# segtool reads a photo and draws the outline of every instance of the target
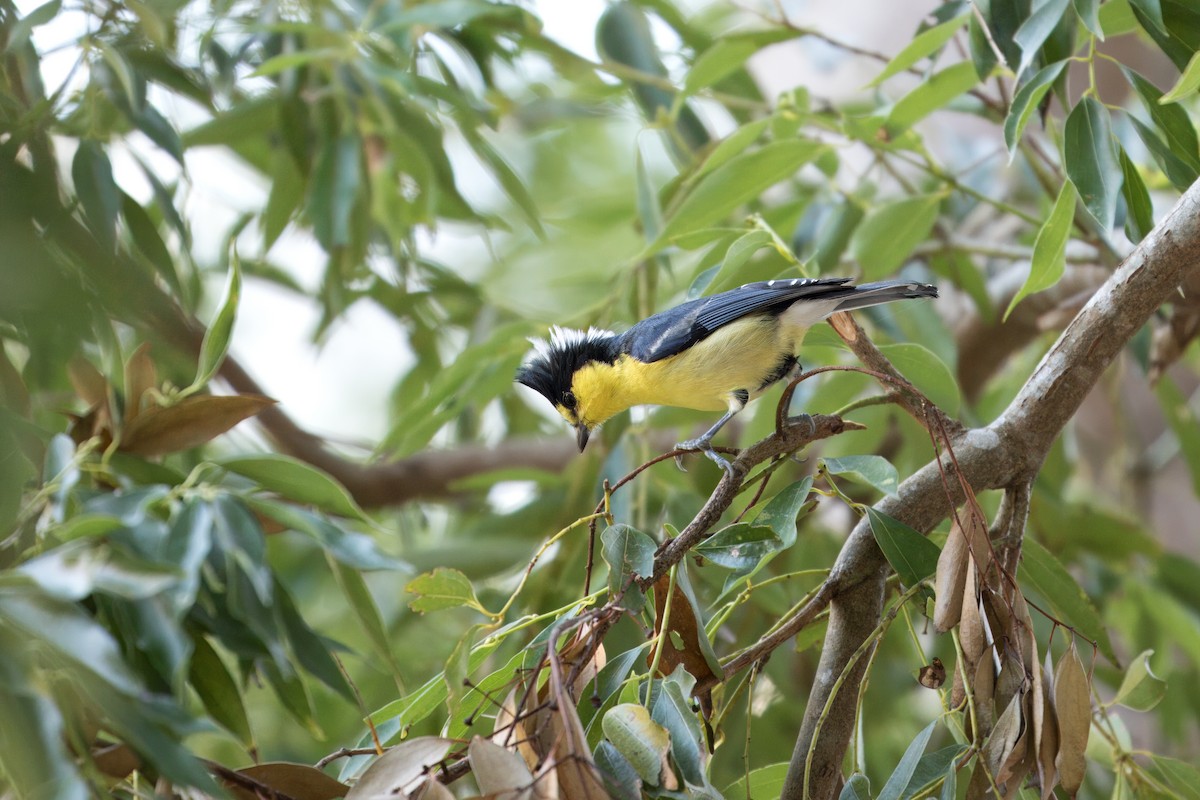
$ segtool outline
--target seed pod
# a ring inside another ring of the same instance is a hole
[[[970,550],[966,535],[956,521],[951,530],[939,557],[935,577],[935,587],[936,597],[934,613],[934,625],[939,632],[946,632],[959,623],[964,599],[964,588],[967,582]]]

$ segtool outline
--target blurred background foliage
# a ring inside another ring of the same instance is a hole
[[[148,794],[147,778],[214,791],[213,775],[257,760],[313,762],[341,747],[369,742],[362,719],[376,708],[382,736],[449,731],[493,703],[461,687],[501,668],[584,595],[585,529],[572,529],[518,583],[542,541],[593,511],[600,489],[705,422],[705,415],[671,409],[614,419],[585,456],[572,456],[562,424],[511,379],[529,344],[551,324],[621,326],[687,297],[776,276],[838,274],[873,279],[897,273],[940,284],[943,299],[870,311],[871,334],[904,373],[950,414],[977,425],[998,415],[1073,311],[1200,173],[1195,127],[1200,15],[1184,0],[948,3],[897,16],[888,51],[836,40],[800,4],[612,2],[594,20],[595,52],[573,50],[545,33],[536,5],[475,0],[263,3],[161,1],[0,3],[0,708],[0,763],[18,797],[85,797],[95,786]],[[1197,286],[1138,339],[1057,445],[1034,490],[1030,532],[1074,577],[1109,633],[1116,661],[1096,660],[1099,699],[1111,701],[1126,663],[1146,649],[1166,699],[1145,713],[1119,712],[1119,740],[1096,749],[1085,796],[1162,787],[1121,764],[1134,748],[1186,759],[1200,748],[1200,567],[1198,563]],[[368,447],[313,436],[288,419],[290,396],[273,405],[227,351],[248,314],[243,288],[267,286],[312,310],[309,330],[285,316],[254,319],[274,337],[265,354],[315,342],[366,305],[387,317],[387,335],[357,343],[365,372],[381,351],[406,354],[386,400],[387,426]],[[800,541],[765,566],[763,576],[793,575],[738,599],[721,591],[730,572],[712,564],[690,572],[719,655],[747,645],[821,581],[855,515],[832,494],[800,518]],[[819,624],[771,659],[748,694],[730,691],[709,773],[714,788],[789,757],[820,642]],[[952,664],[953,647],[907,610],[876,658],[854,755],[879,786],[941,703],[912,676],[933,654]],[[689,459],[690,473],[659,465],[612,498],[612,517],[655,536],[692,518],[719,475],[704,459]],[[819,456],[882,455],[902,478],[933,455],[927,434],[894,406],[862,405],[851,417],[867,427],[821,444]],[[880,392],[865,376],[838,372],[800,386],[794,407],[828,414]],[[476,599],[417,614],[404,588],[416,575],[442,566],[467,576]],[[224,183],[236,194],[248,173],[261,191],[210,219],[195,187]],[[738,418],[737,440],[748,443],[772,430],[775,406],[768,398]],[[837,336],[813,331],[804,366],[851,362]],[[396,705],[445,671],[450,696],[395,719]],[[855,501],[870,503],[886,480],[851,471],[831,481]],[[644,642],[642,630],[626,622],[605,640],[610,658]],[[813,471],[815,455],[782,469],[759,503]],[[219,435],[256,414],[267,433]],[[351,758],[329,768],[348,778],[365,763]],[[747,765],[742,744],[752,720],[754,745]]]

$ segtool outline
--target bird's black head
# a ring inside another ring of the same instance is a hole
[[[573,379],[579,369],[591,362],[613,363],[618,355],[617,336],[611,332],[592,328],[587,332],[553,327],[549,342],[534,341],[536,354],[518,370],[516,381],[538,391],[555,407],[567,422],[576,428],[580,451],[586,444],[590,428],[581,415],[578,401],[573,390]]]

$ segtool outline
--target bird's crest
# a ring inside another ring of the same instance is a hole
[[[533,357],[521,367],[516,376],[517,381],[541,393],[556,407],[562,406],[573,412],[576,406],[576,401],[571,391],[572,379],[576,371],[587,363],[594,361],[612,363],[617,357],[617,337],[613,332],[592,327],[585,331],[569,329],[552,326],[549,341],[530,339],[535,351]]]

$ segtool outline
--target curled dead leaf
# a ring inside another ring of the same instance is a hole
[[[1085,753],[1091,725],[1091,709],[1090,682],[1073,640],[1068,649],[1060,660],[1055,672],[1054,683],[1054,704],[1058,722],[1059,744],[1055,765],[1058,771],[1060,785],[1070,796],[1074,797],[1082,783],[1086,766]]]
[[[940,658],[934,657],[930,664],[922,667],[918,675],[918,682],[923,686],[930,689],[939,689],[944,683],[946,679],[946,669]]]
[[[233,395],[229,396],[199,395],[186,398],[171,406],[151,407],[141,412],[122,433],[119,450],[136,455],[155,456],[186,450],[204,443],[227,431],[240,422],[261,412],[277,401],[260,395]]]
[[[964,589],[967,583],[970,552],[966,535],[960,527],[956,520],[940,553],[935,574],[935,592],[934,625],[939,632],[946,632],[959,623],[964,599]]]
[[[722,680],[708,660],[705,651],[708,641],[701,642],[700,637],[708,637],[697,617],[697,611],[679,583],[675,583],[669,621],[669,636],[665,637],[666,644],[659,662],[659,675],[665,676],[674,672],[676,667],[681,664],[697,680],[695,694],[699,698],[707,719],[711,706],[711,691],[707,687],[712,687]],[[669,575],[664,575],[654,583],[654,593],[656,616],[655,639],[647,658],[647,666],[654,664],[661,631],[659,627],[664,617],[666,598],[670,584]]]

